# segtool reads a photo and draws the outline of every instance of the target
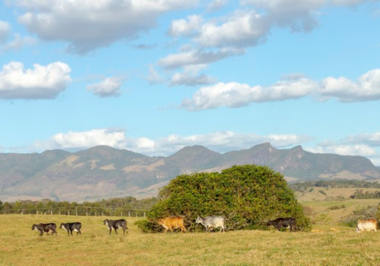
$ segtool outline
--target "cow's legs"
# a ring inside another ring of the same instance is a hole
[[[109,235],[111,235],[112,229],[113,228],[109,228]]]
[[[114,228],[114,230],[117,236],[118,232],[117,234],[117,228]]]

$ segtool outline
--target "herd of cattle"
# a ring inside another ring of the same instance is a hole
[[[211,229],[220,228],[220,232],[225,232],[226,227],[225,224],[225,218],[221,216],[212,216],[202,217],[198,216],[194,223],[198,224],[202,224],[208,233]],[[176,216],[178,217],[168,217],[157,220],[157,223],[163,227],[166,233],[169,229],[172,233],[174,229],[180,229],[182,233],[187,231],[184,225],[184,221],[183,217]],[[267,226],[273,226],[279,231],[283,228],[289,228],[290,232],[295,232],[297,228],[296,218],[288,217],[286,218],[278,218],[267,222]],[[111,235],[113,229],[116,235],[117,233],[117,229],[123,229],[124,237],[128,228],[126,219],[112,220],[107,219],[102,222],[109,230],[109,235]],[[357,232],[364,231],[376,231],[377,225],[377,219],[359,219],[356,230]],[[38,224],[33,224],[32,229],[40,232],[41,237],[45,231],[46,234],[52,233],[52,235],[57,234],[55,223],[42,223]],[[73,235],[73,231],[77,232],[77,235],[81,233],[82,224],[79,222],[75,222],[71,223],[61,223],[60,228],[65,230],[69,234]]]

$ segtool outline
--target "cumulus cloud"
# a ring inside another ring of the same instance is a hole
[[[269,87],[256,86],[252,87],[247,84],[242,84],[234,82],[228,83],[217,83],[216,85],[202,88],[196,92],[191,99],[185,99],[182,103],[181,107],[190,111],[195,111],[199,110],[212,109],[224,106],[232,108],[236,108],[246,106],[254,102],[264,102],[279,101],[291,99],[297,99],[305,96],[316,90],[318,86],[315,82],[303,78],[303,79],[279,82]]]
[[[33,65],[33,69],[24,69],[24,65],[19,62],[11,62],[8,64],[4,65],[0,73],[0,99],[52,99],[58,96],[58,94],[64,91],[71,80],[70,74],[71,70],[67,64],[61,62],[57,62],[44,66],[37,64]]]
[[[218,108],[219,107],[227,107],[234,108],[246,106],[253,103],[280,101],[293,99],[297,99],[308,96],[312,96],[324,100],[335,98],[342,102],[353,102],[372,101],[380,99],[380,69],[376,69],[368,72],[361,76],[357,81],[353,81],[347,78],[342,77],[338,78],[329,77],[319,82],[300,76],[278,82],[271,86],[265,87],[259,85],[255,86],[233,82],[227,83],[219,83],[212,86],[202,88],[195,92],[191,99],[184,99],[180,107],[189,111],[193,111]]]
[[[175,54],[173,54],[159,60],[158,64],[165,68],[169,70],[187,66],[196,65],[202,65],[207,64],[221,60],[227,57],[243,54],[245,51],[242,49],[231,49],[227,48],[225,49],[221,49],[217,51],[192,50]]]
[[[216,48],[227,47],[242,48],[254,46],[264,41],[270,29],[270,25],[264,16],[252,10],[253,11],[238,11],[226,18],[224,22],[221,24],[216,20],[212,20],[204,23],[198,35],[193,39],[202,47],[218,47]]]
[[[123,77],[109,77],[111,78],[107,78],[100,82],[95,84],[89,85],[87,86],[87,90],[92,92],[96,95],[102,98],[111,97],[119,97],[121,94],[121,88],[124,82],[125,78]]]
[[[7,39],[10,32],[11,28],[9,24],[9,23],[2,21],[0,21],[0,43],[4,43]]]
[[[377,2],[378,0],[310,0],[306,1],[294,0],[243,0],[239,2],[245,8],[241,8],[227,15],[206,19],[196,15],[188,16],[187,18],[173,21],[169,30],[169,35],[177,37],[191,38],[191,43],[198,47],[193,49],[192,54],[187,53],[173,54],[159,60],[166,69],[166,61],[173,60],[182,60],[186,57],[188,60],[181,64],[174,64],[174,68],[184,65],[197,64],[196,58],[205,53],[205,49],[240,49],[240,53],[234,53],[231,55],[243,54],[247,48],[256,46],[266,42],[268,36],[273,28],[277,27],[286,28],[296,32],[309,32],[315,28],[318,24],[318,17],[322,8],[337,7],[350,7],[369,2]],[[222,7],[226,2],[223,0],[215,0],[210,3],[209,9]],[[218,60],[211,60],[207,63],[210,63],[227,58],[228,55],[220,57]]]
[[[121,130],[99,129],[95,129],[89,131],[81,132],[77,132],[59,133],[53,136],[47,141],[40,141],[36,142],[32,145],[32,149],[40,151],[56,149],[75,150],[79,150],[88,148],[99,145],[107,145],[116,148],[124,148],[126,144],[125,132]]]
[[[323,80],[322,83],[321,96],[327,98],[336,97],[342,102],[370,101],[371,101],[380,99],[380,69],[376,69],[366,73],[359,78],[358,81],[353,81],[347,78],[343,77],[337,78],[329,77]]]
[[[95,2],[91,0],[74,0],[70,1],[52,0],[16,0],[12,3],[23,10],[25,12],[17,18],[21,24],[25,25],[28,31],[36,35],[44,41],[65,41],[69,43],[68,50],[76,53],[83,54],[101,47],[105,47],[118,40],[135,38],[140,32],[148,30],[156,26],[156,22],[159,16],[168,11],[181,9],[191,7],[197,5],[197,0],[184,1],[180,0],[100,0]]]
[[[187,20],[183,19],[177,20],[172,21],[171,26],[168,32],[169,36],[190,36],[194,35],[197,31],[199,31],[201,27],[203,22],[203,18],[200,16],[196,15],[192,15],[187,17]]]

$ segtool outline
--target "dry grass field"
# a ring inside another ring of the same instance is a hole
[[[369,206],[376,206],[380,203],[379,199],[345,199],[347,200],[327,201],[312,201],[302,202],[302,205],[310,207],[313,211],[312,220],[324,220],[319,222],[320,224],[329,225],[336,225],[340,223],[341,218],[350,215],[353,211],[358,210],[365,208]],[[340,206],[343,205],[346,207],[344,208],[334,210],[328,209],[334,206]]]
[[[103,217],[58,216],[42,215],[37,216],[23,215],[1,215],[0,246],[0,265],[139,265],[380,265],[380,233],[376,232],[368,233],[355,233],[353,228],[334,226],[318,226],[314,228],[314,232],[306,233],[299,232],[295,233],[271,231],[229,231],[225,233],[192,233],[142,234],[133,223],[136,218],[127,218],[129,225],[129,233],[125,238],[121,235],[108,235],[107,227],[102,224]],[[70,236],[62,229],[58,229],[58,236],[38,236],[38,232],[30,230],[33,223],[48,222],[55,222],[58,227],[61,222],[72,222],[81,221],[83,225],[83,232],[81,236]]]

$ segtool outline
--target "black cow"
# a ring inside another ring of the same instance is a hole
[[[77,236],[79,234],[81,234],[81,226],[82,226],[80,222],[74,222],[72,223],[61,223],[60,228],[61,229],[65,229],[67,231],[68,235],[73,235],[72,232],[75,231],[77,232]]]
[[[109,230],[109,234],[110,236],[113,228],[116,234],[117,234],[117,229],[123,229],[124,233],[124,237],[125,235],[125,233],[128,228],[127,225],[127,221],[125,219],[113,220],[109,220],[107,219],[102,222],[106,225],[108,225],[107,226]]]
[[[32,229],[33,230],[38,230],[40,232],[40,236],[42,236],[44,231],[45,232],[48,234],[51,230],[52,231],[52,235],[56,234],[57,236],[56,225],[55,223],[47,223],[45,224],[41,223],[39,224],[33,224]]]
[[[274,220],[268,221],[267,226],[273,225],[276,228],[280,231],[281,228],[286,227],[290,227],[290,232],[295,231],[296,229],[296,219],[291,217],[286,217],[288,218],[278,218]]]

